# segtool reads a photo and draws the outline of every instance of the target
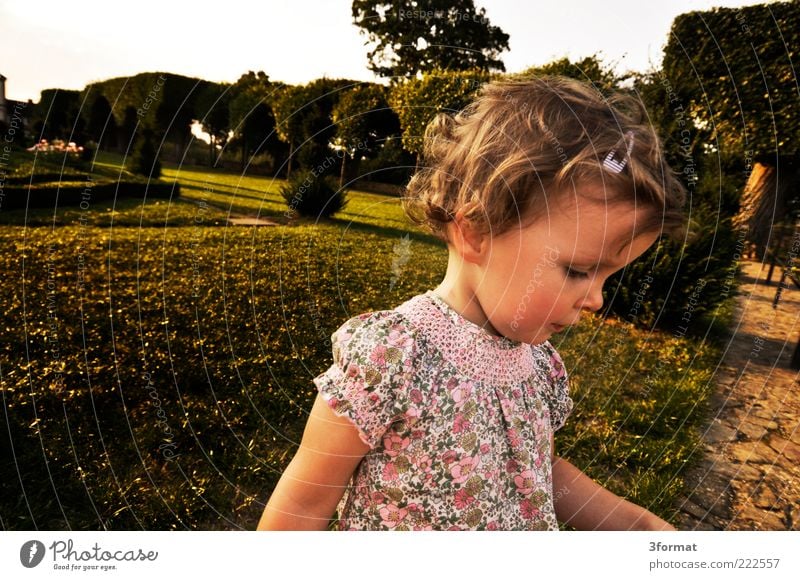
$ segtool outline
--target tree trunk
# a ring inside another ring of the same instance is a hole
[[[343,185],[345,174],[346,159],[348,155],[347,151],[345,151],[344,154],[341,159],[342,161],[340,175],[339,184],[339,188],[340,190],[343,186]]]

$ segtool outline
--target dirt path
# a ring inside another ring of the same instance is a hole
[[[781,270],[776,268],[771,285],[764,284],[769,267],[758,262],[744,262],[733,330],[735,334],[727,345],[725,355],[715,375],[717,392],[712,403],[714,418],[704,435],[702,463],[686,475],[690,494],[681,502],[682,520],[678,527],[691,530],[800,530],[800,373],[790,368],[790,362],[800,334],[800,291],[793,287],[783,290],[777,309],[773,305]]]

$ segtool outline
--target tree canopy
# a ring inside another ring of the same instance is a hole
[[[540,66],[532,66],[520,73],[506,75],[511,79],[518,79],[544,75],[559,75],[590,83],[596,88],[604,93],[620,89],[621,84],[626,80],[627,76],[619,76],[595,54],[574,62],[565,57]]]
[[[332,119],[332,112],[343,92],[359,83],[353,80],[320,78],[306,84],[297,86],[289,85],[277,91],[272,103],[276,122],[276,130],[280,139],[289,145],[290,151],[287,173],[291,173],[292,160],[296,157],[301,167],[312,168],[324,162],[329,155],[329,144],[335,133],[336,129]]]
[[[737,8],[718,8],[707,11],[682,14],[674,20],[664,56],[663,72],[674,93],[674,102],[683,101],[699,127],[709,127],[719,141],[718,147],[753,152],[757,155],[793,155],[797,153],[800,136],[800,93],[793,63],[797,61],[797,48],[800,44],[800,2],[783,2]]]
[[[241,76],[233,87],[229,108],[230,129],[233,133],[232,142],[241,149],[243,170],[249,156],[261,152],[266,152],[275,157],[282,149],[275,128],[275,119],[272,109],[272,98],[284,85],[280,83],[273,83],[263,71],[256,72],[251,71]]]
[[[396,113],[391,109],[387,101],[388,89],[381,85],[366,83],[344,92],[332,111],[332,119],[336,126],[336,144],[345,149],[352,158],[360,158],[374,155],[388,136],[398,136],[400,129],[399,120]]]
[[[506,71],[499,54],[508,49],[509,36],[498,27],[491,25],[484,8],[476,9],[473,0],[417,0],[413,2],[369,0],[354,0],[352,6],[353,21],[368,37],[368,43],[376,44],[368,54],[370,69],[381,77],[412,77],[422,72],[430,72],[436,68],[448,70],[461,70]]]
[[[423,149],[423,137],[427,126],[436,115],[441,112],[453,114],[465,107],[474,97],[481,86],[490,79],[490,74],[480,71],[451,71],[435,70],[418,78],[409,79],[392,87],[389,103],[397,113],[401,123],[403,147],[408,151],[420,155]]]

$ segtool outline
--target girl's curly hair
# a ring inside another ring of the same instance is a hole
[[[476,100],[454,116],[440,114],[427,126],[422,164],[407,186],[403,202],[406,212],[414,222],[425,226],[440,239],[447,241],[446,227],[458,212],[480,231],[498,235],[521,223],[545,215],[554,195],[564,194],[585,183],[599,184],[605,193],[605,202],[631,202],[654,210],[644,229],[661,231],[676,237],[686,228],[682,209],[686,195],[685,188],[666,162],[659,138],[647,119],[646,110],[638,98],[619,92],[607,97],[586,83],[565,77],[542,76],[526,80],[490,82],[482,87]]]

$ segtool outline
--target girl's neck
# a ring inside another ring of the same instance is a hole
[[[501,336],[492,325],[474,293],[464,284],[452,278],[449,267],[445,279],[432,291],[453,309],[466,319],[475,324],[481,327],[488,333],[497,336]]]

